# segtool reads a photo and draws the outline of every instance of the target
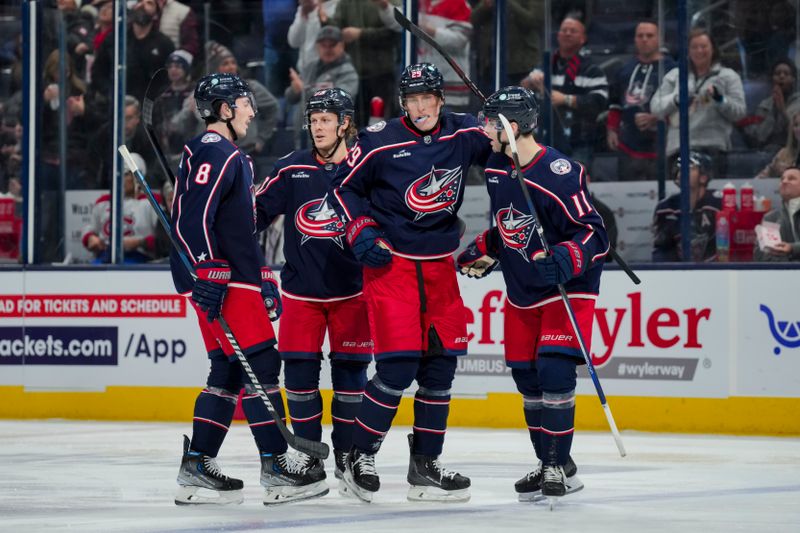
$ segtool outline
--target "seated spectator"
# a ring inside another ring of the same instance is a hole
[[[346,53],[341,30],[334,26],[325,26],[319,31],[317,39],[317,51],[319,59],[308,68],[306,76],[301,78],[297,71],[290,69],[291,85],[285,90],[285,96],[288,103],[299,104],[297,108],[300,112],[296,113],[295,120],[295,130],[296,146],[299,147],[299,139],[306,136],[302,133],[304,120],[302,111],[305,107],[305,101],[318,90],[338,87],[348,92],[355,98],[358,91],[359,79],[355,69]]]
[[[145,263],[154,257],[156,243],[154,231],[157,220],[156,215],[145,195],[139,192],[138,183],[127,166],[123,179],[123,212],[121,218],[124,224],[122,232],[123,238],[124,263],[129,264]],[[111,258],[110,243],[111,221],[111,194],[103,194],[96,202],[92,209],[91,222],[83,229],[82,244],[95,255],[94,264],[109,263]],[[147,167],[142,157],[136,153],[130,153],[141,173],[146,176]]]
[[[183,134],[183,129],[175,127],[170,119],[181,111],[185,100],[192,94],[194,89],[191,78],[191,72],[193,60],[192,54],[184,50],[176,50],[169,56],[165,65],[170,84],[168,88],[155,101],[153,111],[153,123],[161,144],[166,156],[171,160],[172,166],[177,166],[184,144],[187,139]]]
[[[746,118],[742,122],[746,122],[744,133],[749,145],[753,148],[771,153],[780,149],[787,137],[789,126],[788,110],[800,99],[800,93],[796,92],[796,84],[797,70],[794,64],[788,59],[784,59],[777,62],[772,69],[772,95],[760,102],[754,115]]]
[[[798,165],[798,157],[800,154],[800,107],[792,112],[790,118],[791,126],[786,135],[786,143],[784,147],[780,149],[769,164],[756,175],[756,178],[778,177],[782,175],[784,170],[792,166]]]
[[[691,225],[691,262],[713,261],[716,257],[716,243],[715,239],[716,217],[721,208],[721,194],[707,187],[713,175],[713,162],[708,155],[692,150],[689,155],[690,168],[689,185]],[[681,192],[668,197],[658,203],[655,210],[652,228],[654,236],[652,256],[653,262],[674,262],[684,260],[682,253],[680,221],[681,217]],[[675,177],[677,183],[680,170],[680,157],[675,164]]]
[[[764,216],[763,221],[777,223],[780,228],[781,242],[764,250],[760,250],[757,243],[754,252],[754,260],[772,262],[795,261],[800,260],[800,168],[793,166],[786,169],[781,176],[780,189],[781,205]]]
[[[321,27],[327,25],[329,18],[335,14],[339,0],[300,0],[294,19],[288,31],[287,40],[290,46],[299,50],[296,69],[301,78],[305,76],[307,71],[319,58],[316,47],[317,43],[317,36]]]
[[[619,152],[619,166],[618,179],[622,181],[633,180],[655,180],[657,176],[656,157],[656,129],[658,117],[650,112],[650,100],[659,85],[659,62],[663,62],[663,71],[668,72],[676,66],[674,60],[668,56],[664,56],[660,50],[658,25],[653,21],[643,21],[636,25],[634,40],[637,54],[622,67],[610,85],[609,110],[607,121],[607,143],[610,150]]]
[[[715,162],[717,175],[727,175],[725,154],[731,149],[731,133],[734,123],[746,114],[746,106],[742,81],[736,72],[720,65],[718,49],[707,30],[699,28],[691,31],[689,39],[689,124],[691,148],[711,154]],[[679,97],[678,68],[668,72],[650,103],[651,112],[669,121],[666,152],[668,157],[676,157],[679,147]]]
[[[607,107],[608,95],[608,83],[605,74],[593,60],[584,47],[587,41],[586,28],[579,13],[571,12],[562,20],[557,36],[558,48],[553,54],[551,67],[552,79],[550,101],[553,108],[553,147],[590,167],[595,143],[597,115]],[[544,91],[544,72],[536,68],[520,84],[533,89],[541,95]]]

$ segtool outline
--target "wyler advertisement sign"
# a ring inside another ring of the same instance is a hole
[[[622,271],[610,271],[603,275],[601,293],[596,303],[591,343],[591,357],[599,377],[609,383],[607,394],[662,396],[702,395],[708,397],[727,397],[730,339],[729,283],[727,273],[708,271],[641,272],[642,285],[634,285]],[[489,382],[489,389],[497,392],[515,389],[500,383],[512,379],[503,359],[503,310],[506,298],[502,275],[493,274],[482,280],[460,280],[468,317],[469,355],[459,361],[457,373],[464,376],[505,378]],[[590,391],[591,384],[582,383],[578,392]],[[481,381],[467,379],[477,389]],[[582,367],[578,377],[589,378]]]

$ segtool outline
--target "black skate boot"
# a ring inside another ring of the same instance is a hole
[[[333,452],[335,463],[335,467],[334,474],[336,478],[342,480],[344,472],[346,468],[346,461],[348,453],[347,451],[334,449]]]
[[[263,500],[264,505],[269,505],[303,500],[325,496],[329,491],[328,487],[324,480],[325,476],[324,467],[321,472],[307,468],[303,461],[297,459],[286,453],[280,454],[261,454],[261,471],[260,484],[266,488]]]
[[[542,477],[542,463],[540,461],[535,470],[529,473],[515,483],[515,489],[518,494],[518,501],[523,502],[539,501],[545,498],[541,493]],[[564,468],[566,479],[566,494],[570,494],[583,489],[584,485],[577,476],[577,467],[570,455]]]
[[[345,496],[355,496],[359,499],[367,503],[371,502],[375,492],[379,491],[380,485],[379,477],[375,468],[375,454],[369,454],[354,448],[346,455],[345,468],[342,481],[339,485],[339,493]]]
[[[549,500],[550,509],[552,510],[558,499],[566,494],[566,475],[562,466],[554,465],[545,465],[542,469],[542,495]]]
[[[325,470],[324,461],[321,459],[313,457],[302,452],[297,452],[297,461],[302,467],[304,469],[308,470],[309,474],[316,479],[324,480],[327,476]]]
[[[455,472],[449,471],[440,464],[438,457],[415,454],[413,450],[413,434],[409,434],[408,439],[411,452],[407,481],[411,486],[407,495],[409,501],[438,501],[465,502],[470,499],[469,488],[471,484],[470,479]]]
[[[173,501],[178,505],[213,504],[240,504],[243,500],[242,490],[243,486],[242,480],[231,478],[223,475],[215,459],[207,455],[191,450],[189,438],[184,435],[183,454],[177,482],[180,486]]]

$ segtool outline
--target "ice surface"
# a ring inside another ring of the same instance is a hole
[[[608,532],[800,532],[800,439],[622,433],[629,456],[620,459],[609,433],[577,432],[573,452],[585,490],[564,498],[552,513],[546,504],[517,503],[513,483],[535,465],[526,431],[452,428],[448,431],[442,463],[472,478],[472,500],[465,504],[421,504],[406,501],[407,444],[405,427],[393,427],[376,461],[383,487],[370,505],[338,496],[331,457],[327,463],[331,493],[322,499],[265,508],[260,500],[259,464],[254,443],[246,425],[234,424],[218,457],[225,473],[245,480],[245,503],[229,507],[179,507],[172,504],[181,449],[181,434],[191,432],[191,424],[48,421],[0,421],[0,531],[165,531],[174,532],[231,531],[418,532],[422,533],[531,531],[537,533]]]

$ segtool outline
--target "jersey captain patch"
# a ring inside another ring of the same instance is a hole
[[[426,174],[415,180],[407,189],[405,195],[405,204],[416,213],[415,221],[429,214],[445,210],[454,214],[455,205],[458,199],[462,175],[462,170],[460,166],[453,169],[438,169],[434,167]]]
[[[525,261],[529,261],[526,249],[533,234],[535,227],[536,221],[534,217],[517,210],[510,204],[508,208],[500,209],[496,214],[495,220],[499,230],[499,234],[505,246],[509,247],[521,254]]]
[[[326,196],[305,203],[299,207],[295,214],[294,220],[296,229],[302,234],[301,245],[305,244],[310,239],[331,239],[338,247],[343,249],[342,237],[345,233],[345,227],[338,215],[330,206]]]

